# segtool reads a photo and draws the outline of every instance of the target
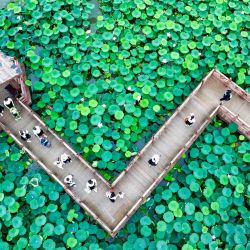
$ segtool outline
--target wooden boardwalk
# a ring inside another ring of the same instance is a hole
[[[223,119],[227,121],[235,121],[239,126],[239,130],[250,139],[250,96],[243,90],[237,86],[228,78],[214,68],[203,80],[171,117],[152,138],[131,162],[127,168],[122,172],[112,184],[110,184],[92,168],[90,164],[83,159],[68,145],[51,130],[47,128],[41,119],[29,108],[23,104],[20,100],[16,100],[16,106],[20,111],[23,118],[16,122],[9,112],[5,111],[3,117],[0,117],[0,126],[35,160],[48,172],[48,174],[61,184],[68,193],[97,221],[113,236],[120,230],[131,216],[146,199],[166,174],[202,132],[210,122],[213,117],[218,114]],[[31,143],[27,143],[20,140],[18,131],[25,128],[31,132],[34,125],[39,125],[43,127],[48,137],[52,142],[52,149],[47,149],[40,145],[37,139],[33,136]],[[65,165],[64,170],[57,168],[53,163],[62,153],[66,153],[72,156],[72,163]],[[105,196],[105,192],[109,190],[111,186],[115,188],[115,192],[124,191],[125,195],[124,199],[118,199],[114,204]],[[98,193],[87,194],[84,190],[86,182],[92,178],[96,178],[98,185]],[[63,183],[63,178],[69,174],[73,174],[76,182],[76,187],[68,188]],[[229,88],[233,90],[233,99],[220,105],[219,99],[223,96],[224,91]],[[153,154],[160,154],[161,156],[159,163],[156,168],[150,168],[147,162]],[[190,113],[194,113],[196,118],[196,123],[190,127],[185,126],[184,120]],[[3,91],[0,94],[0,103],[8,94]]]

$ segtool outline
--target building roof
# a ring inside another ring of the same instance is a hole
[[[6,56],[3,52],[0,51],[0,84],[2,84],[21,74],[22,73],[21,69],[17,64],[16,66],[15,61],[13,57]]]

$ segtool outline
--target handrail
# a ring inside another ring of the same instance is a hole
[[[137,206],[148,196],[157,184],[158,183],[160,182],[166,173],[170,171],[173,167],[176,161],[178,161],[182,154],[188,149],[190,145],[186,146],[186,144],[184,147],[179,150],[179,151],[175,156],[155,180],[143,194],[135,204],[123,218],[113,231],[114,233],[119,227],[129,216],[135,208]],[[219,109],[220,109],[220,106],[217,106],[209,115],[209,117],[202,123],[201,128],[198,133],[195,133],[194,136],[191,137],[192,139],[193,140],[199,136],[211,119],[213,117],[217,114]]]
[[[96,218],[99,222],[105,229],[111,233],[112,231],[93,211],[89,209],[90,208],[68,188],[46,165],[41,161],[26,147],[20,141],[12,132],[12,131],[7,128],[2,122],[0,122],[0,126],[8,133],[8,135],[12,137],[15,141],[22,149],[23,150],[43,168],[54,180],[58,182],[73,199],[77,201],[77,203],[87,211],[92,217]]]
[[[233,82],[231,78],[229,78],[216,69],[215,70],[215,74],[214,74],[216,78],[222,80],[220,79],[224,79],[224,81],[222,81],[223,84],[235,92],[241,97],[243,98],[248,102],[250,102],[250,95],[248,95],[246,91],[241,88],[240,86]]]
[[[171,156],[172,160],[168,161],[166,166],[160,166],[163,168],[159,175],[156,178],[148,176],[146,177],[149,182],[145,189],[139,189],[141,190],[139,194],[135,193],[135,198],[133,195],[133,203],[129,202],[124,212],[122,212],[116,220],[112,220],[112,224],[104,215],[100,214],[98,215],[91,210],[92,206],[88,206],[78,195],[78,193],[72,192],[71,188],[67,186],[62,182],[60,177],[55,173],[53,168],[49,169],[33,152],[33,151],[24,146],[24,145],[4,124],[0,122],[0,126],[16,141],[18,145],[34,159],[35,159],[42,168],[55,180],[62,185],[66,192],[83,208],[107,231],[114,237],[118,231],[131,216],[136,209],[144,202],[146,198],[169,170],[173,168],[175,164],[181,156],[192,144],[209,123],[214,115],[218,114],[222,118],[227,121],[235,121],[239,126],[239,130],[243,132],[250,140],[250,124],[246,123],[243,119],[223,105],[217,106],[216,101],[212,105],[213,109],[210,113],[211,107],[209,106],[205,113],[204,105],[202,111],[202,115],[208,118],[201,120],[198,129],[181,143],[177,143],[177,150],[175,150]],[[240,100],[249,102],[250,96],[243,90],[239,87],[235,86],[231,79],[227,78],[214,68],[201,82],[175,111],[173,115],[162,125],[158,131],[149,141],[145,146],[136,156],[131,162],[121,173],[111,186],[114,187],[119,181],[125,177],[127,172],[132,168],[139,158],[143,156],[148,148],[148,147],[152,146],[159,150],[161,145],[162,144],[156,144],[162,134],[177,115],[184,113],[183,109],[192,98],[196,98],[196,94],[200,90],[202,86],[209,86],[209,83],[205,84],[212,76],[215,83],[222,83],[226,86],[231,88],[234,92],[245,99]],[[110,184],[84,159],[66,142],[62,139],[40,119],[38,115],[23,103],[21,99],[17,99],[17,101],[22,108],[31,115],[32,118],[39,122],[44,129],[45,130],[51,133],[58,142],[69,150],[76,157],[94,174],[105,184],[109,188]],[[220,87],[220,91],[226,87]],[[129,201],[130,197],[125,197]],[[180,130],[180,135],[183,133]],[[174,132],[172,128],[170,131]],[[118,214],[116,210],[113,211]]]
[[[89,163],[85,160],[75,151],[70,147],[68,143],[67,143],[61,138],[51,129],[44,123],[36,113],[24,104],[21,100],[17,98],[18,103],[35,118],[44,128],[45,129],[48,131],[61,143],[69,150],[70,150],[72,154],[76,156],[87,168],[99,178],[106,184],[109,189],[110,187],[110,183],[105,180],[100,174],[91,167]]]
[[[233,121],[234,122],[238,124],[239,128],[239,129],[246,137],[250,139],[250,124],[248,124],[236,114],[228,109],[227,107],[223,106],[221,106],[218,113],[220,117],[221,117],[225,120],[229,122]]]
[[[134,164],[138,159],[142,155],[155,139],[156,137],[157,139],[160,135],[166,128],[171,122],[180,112],[185,106],[190,99],[198,92],[207,79],[211,77],[215,70],[214,68],[200,83],[190,94],[184,101],[176,110],[172,115],[160,128],[156,133],[148,142],[138,153],[129,164],[118,176],[111,185],[113,187],[115,187],[118,183],[129,170]]]

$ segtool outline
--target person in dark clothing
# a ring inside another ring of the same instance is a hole
[[[39,138],[40,144],[48,148],[51,147],[51,141],[48,140],[47,137],[42,136],[40,137]]]
[[[5,107],[0,104],[0,115],[3,116],[4,108]]]
[[[185,124],[189,126],[190,126],[196,122],[196,121],[195,117],[193,113],[189,113],[191,114],[185,119]]]
[[[29,142],[31,142],[30,137],[31,139],[31,136],[28,131],[29,130],[20,130],[19,133],[21,137],[22,140]]]
[[[124,192],[120,192],[116,195],[114,191],[112,190],[114,189],[110,189],[110,190],[106,192],[106,197],[108,197],[110,201],[114,203],[116,201],[117,197],[121,197],[119,198],[123,199],[125,194]]]
[[[226,90],[222,98],[220,100],[222,104],[222,101],[227,101],[231,100],[232,96],[232,91],[230,90]]]
[[[153,166],[157,166],[158,163],[160,159],[160,155],[155,154],[152,156],[153,157],[149,159],[148,162],[148,163],[150,167]]]
[[[87,181],[85,190],[87,193],[91,193],[89,192],[93,191],[97,192],[97,183],[96,179],[91,179]]]

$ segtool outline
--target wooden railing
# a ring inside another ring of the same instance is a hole
[[[24,151],[34,160],[50,175],[53,179],[59,183],[72,198],[96,220],[103,226],[103,228],[111,234],[113,232],[112,231],[92,210],[77,196],[73,193],[71,189],[62,182],[56,175],[56,174],[51,171],[42,161],[38,159],[36,155],[33,154],[31,150],[30,150],[26,147],[24,145],[12,132],[12,131],[5,126],[1,121],[0,123],[0,127],[1,127],[6,131],[8,135],[12,137],[16,143],[20,146],[20,148]]]
[[[238,130],[243,134],[249,139],[250,139],[250,125],[246,123],[238,115],[234,113],[224,106],[221,106],[219,110],[218,115],[224,120],[228,122],[236,122],[234,123],[238,124]],[[250,111],[249,114],[250,116]]]
[[[115,235],[115,231],[116,233],[130,217],[133,213],[133,211],[137,210],[150,194],[155,187],[159,184],[167,173],[172,169],[175,164],[180,158],[188,149],[192,144],[199,136],[211,121],[212,118],[217,114],[219,109],[220,109],[220,106],[217,106],[210,114],[206,120],[204,121],[196,132],[188,141],[178,152],[175,156],[150,186],[136,202],[134,205],[123,218],[114,229],[112,234]]]
[[[229,110],[224,106],[217,106],[210,114],[206,114],[206,117],[195,133],[189,138],[185,145],[181,145],[174,156],[156,179],[152,179],[152,183],[138,198],[134,204],[126,213],[118,223],[114,227],[109,226],[89,208],[87,204],[83,201],[68,187],[61,181],[59,177],[44,164],[30,149],[26,148],[22,142],[3,124],[0,121],[0,126],[16,141],[19,146],[41,165],[44,170],[65,189],[68,194],[83,208],[107,231],[114,237],[118,231],[145,200],[162,179],[166,173],[172,169],[175,164],[202,132],[206,127],[214,116],[217,114],[223,119],[229,122],[234,121],[239,125],[239,130],[249,138],[250,138],[250,124],[246,124],[238,115]],[[154,146],[154,142],[158,140],[162,134],[170,124],[180,113],[190,100],[190,99],[194,97],[204,84],[210,77],[214,77],[224,84],[228,88],[232,89],[236,93],[244,99],[244,101],[250,102],[250,97],[246,92],[236,85],[228,78],[215,69],[209,73],[196,88],[175,111],[173,115],[167,120],[145,146],[122,172],[112,184],[107,181],[85,160],[76,152],[71,147],[71,146],[62,139],[52,130],[46,126],[46,125],[37,114],[28,107],[19,99],[17,101],[43,128],[46,131],[50,132],[56,139],[60,143],[70,151],[75,156],[80,160],[83,165],[95,175],[106,185],[107,189],[111,187],[115,187],[122,178],[135,165],[137,160],[144,155],[150,146]]]
[[[156,133],[155,135],[151,137],[151,138],[148,142],[138,153],[129,164],[118,176],[111,185],[113,186],[111,187],[115,187],[118,183],[129,170],[133,167],[135,163],[146,151],[151,144],[152,143],[157,139],[159,138],[159,137],[162,133],[172,121],[181,111],[194,95],[199,91],[202,86],[210,77],[213,73],[215,69],[209,72],[209,73],[200,83],[190,94],[184,101],[176,110],[172,115],[160,128]]]
[[[215,76],[219,81],[225,85],[223,86],[225,86],[230,89],[236,93],[242,98],[243,98],[248,102],[250,102],[250,95],[239,86],[235,83],[231,80],[233,79],[227,77],[216,69],[214,69],[214,73],[213,76]]]
[[[39,124],[43,127],[45,131],[48,131],[62,144],[85,165],[91,172],[103,181],[107,187],[108,188],[110,188],[111,187],[109,182],[107,181],[85,160],[75,151],[74,151],[70,145],[69,145],[44,123],[37,114],[24,104],[23,103],[21,100],[17,99],[18,103],[34,118],[38,121]]]

